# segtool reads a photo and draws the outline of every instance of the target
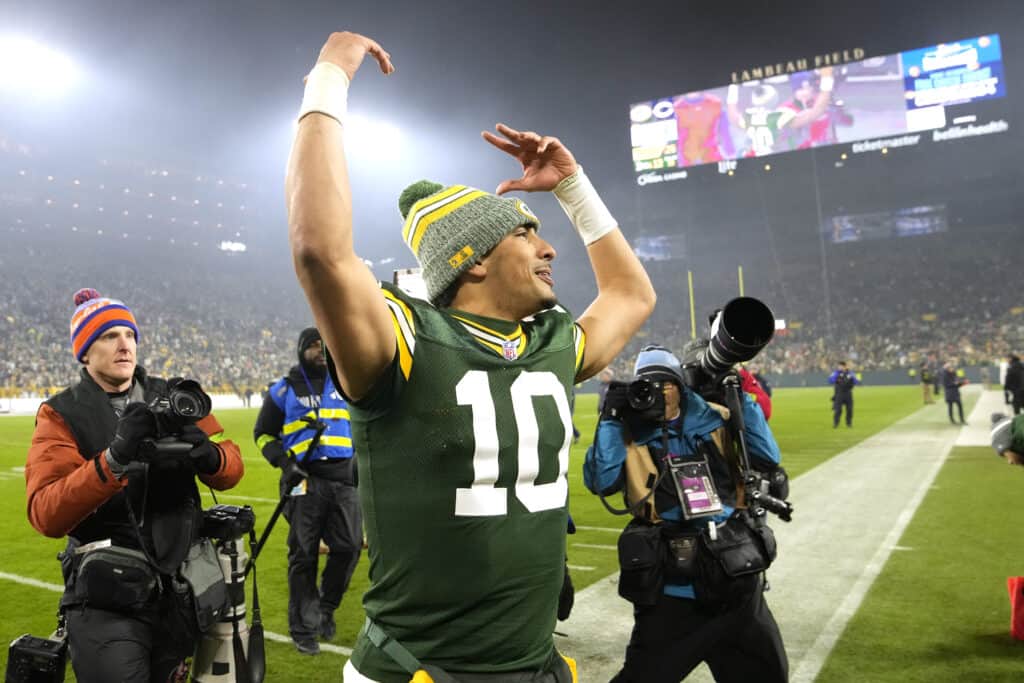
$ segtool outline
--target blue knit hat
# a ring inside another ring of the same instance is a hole
[[[634,370],[634,374],[637,379],[643,377],[651,379],[668,380],[676,382],[680,387],[684,385],[680,361],[677,357],[664,347],[658,346],[647,346],[638,354]]]

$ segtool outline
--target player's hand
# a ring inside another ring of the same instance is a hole
[[[351,81],[366,55],[370,54],[375,58],[382,72],[386,75],[393,73],[395,69],[391,61],[390,55],[375,41],[363,35],[345,31],[332,33],[320,52],[318,62],[330,62],[343,69]]]
[[[826,66],[819,69],[818,68],[818,72],[821,77],[833,77],[834,68],[831,66]]]
[[[486,141],[518,160],[523,168],[522,178],[505,180],[496,188],[496,193],[500,195],[510,191],[550,191],[563,179],[575,173],[578,166],[573,156],[565,146],[555,137],[541,135],[531,131],[521,132],[498,122],[495,128],[504,138],[484,130],[481,134]]]

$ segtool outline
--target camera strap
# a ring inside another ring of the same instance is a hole
[[[668,451],[668,432],[666,424],[662,429],[662,457],[656,457],[648,451],[647,456],[657,469],[653,480],[648,479],[647,485],[648,491],[643,497],[621,509],[615,508],[608,502],[603,494],[599,490],[598,495],[601,502],[608,511],[615,515],[623,515],[630,514],[636,517],[646,517],[643,512],[649,503],[653,513],[653,503],[652,499],[667,470],[666,458]],[[597,431],[600,425],[600,420],[595,430],[594,443],[597,444]],[[623,467],[627,467],[624,462]]]

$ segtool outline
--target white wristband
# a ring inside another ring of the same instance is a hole
[[[340,123],[344,124],[347,108],[347,94],[350,81],[344,70],[335,64],[327,62],[318,62],[307,76],[303,99],[298,117],[299,122],[308,114],[316,112],[332,117]]]
[[[834,87],[834,77],[829,76],[821,77],[820,84],[820,90],[824,92],[831,92]]]
[[[729,84],[727,91],[727,103],[732,104],[738,103],[739,99],[739,87],[735,84]]]
[[[584,242],[588,246],[619,226],[612,216],[581,167],[577,167],[576,172],[560,181],[554,189],[553,193]]]

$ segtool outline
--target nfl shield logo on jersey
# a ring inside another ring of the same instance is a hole
[[[518,340],[505,340],[502,345],[503,356],[506,360],[513,361],[518,358]]]

